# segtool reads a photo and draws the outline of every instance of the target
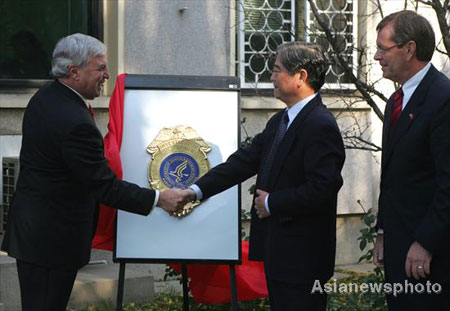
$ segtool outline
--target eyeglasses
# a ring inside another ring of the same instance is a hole
[[[392,46],[388,47],[378,47],[377,45],[376,49],[376,53],[378,53],[382,55],[388,51],[396,47],[401,48],[404,43],[399,43],[401,44],[396,44]]]
[[[277,75],[284,72],[285,73],[287,73],[289,75],[293,75],[297,72],[291,72],[284,70],[280,68],[272,68],[274,69],[270,70],[270,74],[273,75]]]

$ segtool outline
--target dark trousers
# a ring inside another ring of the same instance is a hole
[[[77,273],[77,269],[68,269],[70,270],[49,268],[17,260],[17,268],[21,293],[22,311],[65,311],[73,286]]]
[[[406,310],[411,311],[420,311],[426,310],[433,311],[450,310],[450,284],[440,284],[443,290],[438,293],[434,293],[432,290],[429,294],[426,290],[422,293],[414,292],[416,293],[399,294],[395,297],[391,294],[387,295],[388,311],[402,311]],[[415,285],[419,282],[414,282]]]
[[[296,284],[288,283],[267,279],[267,282],[271,311],[326,311],[327,299],[327,295],[325,292],[321,293],[316,292],[312,294],[312,285],[302,284]]]

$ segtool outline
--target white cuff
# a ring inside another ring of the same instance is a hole
[[[159,199],[159,194],[160,194],[159,190],[155,190],[155,199],[153,204],[152,209],[156,206]]]
[[[189,188],[193,190],[196,194],[196,200],[200,201],[202,199],[203,195],[201,190],[196,184],[192,184]]]
[[[270,211],[268,202],[269,194],[268,194],[265,199],[265,208],[269,215],[271,215],[271,212]]]
[[[381,228],[379,228],[377,232],[377,234],[384,234],[384,230]]]

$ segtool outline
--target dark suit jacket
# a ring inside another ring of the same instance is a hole
[[[433,254],[431,269],[432,279],[450,282],[450,80],[432,66],[415,91],[405,108],[396,126],[389,132],[389,127],[393,98],[389,99],[386,109],[383,136],[381,187],[379,202],[379,212],[377,226],[384,229],[384,246],[386,275],[389,280],[398,281],[406,278],[405,269],[406,255],[412,243],[417,241]]]
[[[56,80],[42,88],[32,97],[26,109],[23,122],[23,137],[20,155],[20,171],[15,194],[10,207],[6,232],[2,248],[11,256],[24,261],[50,267],[60,266],[77,268],[86,264],[90,257],[91,242],[96,226],[96,214],[99,201],[123,210],[145,215],[149,213],[155,198],[154,191],[140,188],[133,184],[118,180],[114,174],[107,166],[107,161],[104,156],[103,141],[101,134],[93,121],[85,104],[78,95]]]
[[[269,199],[270,217],[260,221],[252,207],[249,259],[264,260],[267,278],[296,283],[308,283],[316,279],[326,280],[332,277],[335,259],[336,235],[336,204],[338,191],[342,185],[341,171],[345,156],[342,139],[335,119],[322,103],[320,95],[316,95],[300,112],[290,126],[279,147],[270,176],[270,186],[266,189],[270,194]],[[196,182],[202,191],[205,199],[245,180],[259,172],[264,156],[268,151],[280,123],[282,111],[269,120],[264,131],[256,136],[249,147],[245,149],[241,148],[229,157],[226,162],[215,167]]]

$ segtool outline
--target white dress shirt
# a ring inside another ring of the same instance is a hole
[[[402,88],[404,96],[403,95],[402,110],[406,107],[406,106],[413,94],[416,89],[427,73],[431,66],[430,62],[425,66],[418,72],[412,77],[403,84]]]

